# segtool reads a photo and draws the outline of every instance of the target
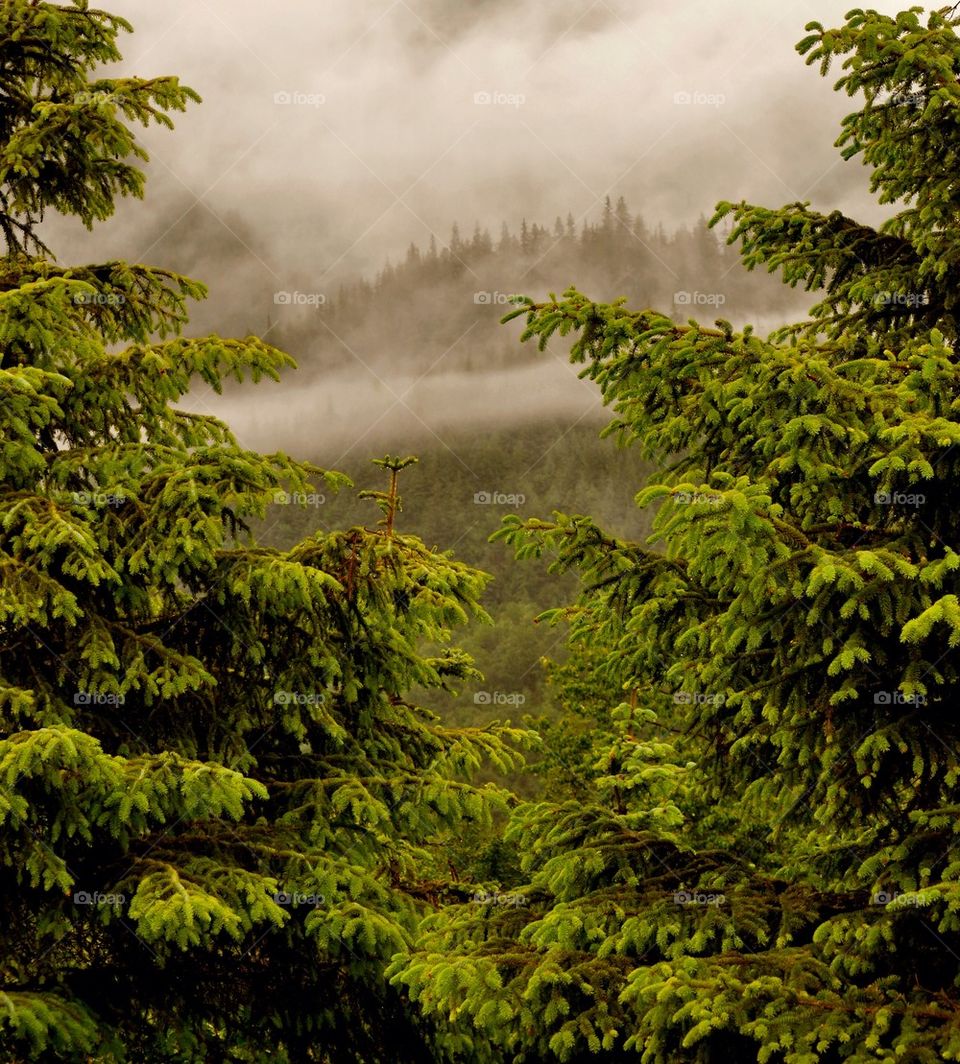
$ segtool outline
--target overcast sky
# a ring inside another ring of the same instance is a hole
[[[874,222],[882,216],[867,195],[868,171],[857,161],[844,163],[832,145],[854,100],[831,89],[840,67],[824,79],[794,51],[808,20],[839,26],[851,0],[551,0],[520,4],[513,0],[259,0],[105,0],[104,7],[129,19],[136,31],[122,39],[125,74],[177,74],[205,99],[177,119],[177,131],[150,130],[143,135],[151,154],[146,205],[126,205],[92,237],[76,225],[58,226],[55,244],[63,261],[115,256],[191,270],[193,258],[202,259],[212,298],[203,310],[204,325],[227,313],[254,288],[268,292],[311,283],[314,291],[332,290],[339,277],[373,269],[411,242],[446,241],[454,219],[468,232],[476,220],[495,229],[504,218],[515,228],[524,216],[550,225],[557,214],[595,218],[605,195],[621,195],[651,223],[691,223],[725,197],[776,206],[803,198]],[[215,270],[193,246],[199,233],[216,244]],[[892,14],[908,4],[881,2],[876,8]]]
[[[566,0],[521,4],[508,0],[277,0],[269,4],[247,0],[113,0],[104,6],[132,22],[136,32],[123,38],[126,72],[147,76],[174,72],[203,95],[204,103],[178,118],[176,132],[152,131],[145,136],[152,154],[148,200],[157,212],[182,199],[184,208],[198,199],[221,215],[240,214],[256,236],[251,249],[267,279],[281,279],[293,260],[310,263],[321,275],[378,265],[385,251],[401,252],[409,240],[446,239],[454,217],[464,226],[537,217],[550,224],[557,213],[593,214],[605,194],[623,194],[652,221],[687,222],[725,197],[778,205],[801,198],[867,216],[866,171],[858,162],[843,163],[831,145],[851,101],[793,51],[809,19],[839,25],[850,0],[632,0]],[[141,206],[119,217],[145,231]],[[876,5],[891,14],[906,5],[901,1]],[[100,231],[105,241],[121,228],[115,222]],[[677,93],[690,94],[691,103],[674,102]],[[133,255],[123,232],[124,254]]]

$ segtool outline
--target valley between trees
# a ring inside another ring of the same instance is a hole
[[[191,335],[189,307],[206,294],[201,281],[142,263],[61,264],[43,241],[42,217],[59,211],[92,226],[143,189],[145,156],[132,127],[171,122],[199,98],[176,78],[101,77],[129,24],[83,1],[12,0],[0,7],[0,231],[5,243],[0,303],[0,1060],[15,1062],[571,1062],[855,1064],[960,1060],[960,717],[960,559],[956,515],[960,493],[956,150],[960,142],[960,19],[952,11],[850,12],[838,28],[809,23],[798,53],[855,99],[837,148],[869,166],[874,194],[897,211],[878,229],[801,202],[774,208],[722,201],[713,215],[748,270],[767,270],[814,303],[806,316],[770,334],[570,287],[517,295],[496,311],[521,329],[524,358],[559,345],[607,404],[606,428],[533,420],[327,468],[325,454],[264,454],[242,446],[222,419],[189,409],[190,388],[252,387],[296,374],[295,354],[255,336]],[[340,303],[396,299],[397,271]],[[587,243],[561,220],[556,235],[573,265]],[[435,260],[459,286],[454,252]]]

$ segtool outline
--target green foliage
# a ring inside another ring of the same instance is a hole
[[[953,709],[960,683],[956,500],[960,495],[960,387],[953,318],[958,211],[948,158],[957,143],[958,18],[916,9],[893,18],[857,9],[833,32],[813,23],[799,49],[813,61],[847,55],[840,89],[864,95],[863,107],[845,120],[839,145],[848,158],[862,153],[882,201],[906,205],[879,230],[794,204],[775,211],[720,203],[717,218],[733,212],[746,264],[781,269],[786,283],[827,289],[809,320],[764,339],[721,320],[711,327],[587,298],[574,289],[511,313],[526,318],[525,339],[574,338],[571,355],[616,414],[607,431],[658,466],[636,503],[656,507],[653,539],[647,544],[605,533],[591,518],[555,513],[550,521],[510,516],[498,534],[521,557],[550,556],[553,572],[579,571],[584,586],[577,604],[548,612],[547,619],[568,624],[571,656],[558,674],[562,700],[595,724],[586,739],[556,738],[552,794],[514,809],[505,837],[522,843],[523,904],[495,910],[452,904],[423,922],[418,948],[391,965],[392,979],[445,1028],[440,1043],[451,1060],[640,1059],[646,1064],[751,1060],[781,1064],[960,1060],[960,864],[956,842],[960,731]],[[576,787],[555,770],[567,759]]]
[[[383,979],[384,963],[411,943],[418,920],[453,879],[444,855],[451,836],[491,825],[510,800],[498,787],[471,782],[484,764],[515,772],[528,733],[499,723],[457,730],[411,699],[413,689],[444,691],[476,674],[469,657],[451,644],[453,627],[488,618],[478,601],[488,576],[394,528],[397,474],[411,459],[384,462],[391,476],[385,527],[315,531],[287,550],[260,545],[250,531],[276,504],[351,487],[342,473],[240,447],[225,424],[176,405],[197,378],[219,391],[226,379],[276,378],[293,360],[260,340],[183,336],[188,300],[205,294],[201,284],[166,271],[120,261],[67,269],[41,258],[33,228],[45,208],[73,213],[89,224],[111,213],[116,195],[139,192],[144,175],[126,160],[145,158],[124,122],[160,120],[196,96],[172,79],[87,80],[94,65],[119,58],[114,39],[126,24],[79,1],[66,6],[17,0],[0,11],[5,52],[4,132],[0,146],[0,226],[7,239],[0,309],[0,1052],[4,1060],[195,1061],[207,1060],[358,1061],[425,1059],[427,1034]]]
[[[392,535],[393,527],[396,514],[402,511],[402,501],[397,489],[399,472],[409,466],[418,462],[418,458],[411,456],[404,458],[387,456],[383,459],[374,459],[373,464],[390,472],[390,483],[388,491],[363,491],[359,493],[359,498],[369,498],[376,502],[384,516],[382,522],[388,534]]]
[[[416,698],[440,713],[445,721],[478,725],[503,712],[503,705],[474,701],[483,692],[513,693],[522,712],[554,718],[560,714],[538,663],[545,655],[562,653],[562,633],[535,618],[559,597],[576,594],[577,578],[573,572],[557,577],[536,566],[518,566],[501,543],[487,542],[518,491],[523,490],[522,512],[535,513],[552,506],[578,506],[599,517],[607,526],[635,534],[649,531],[649,522],[617,488],[624,478],[638,479],[650,471],[631,451],[611,448],[586,420],[572,428],[561,419],[445,436],[446,445],[424,448],[416,471],[403,478],[403,527],[429,544],[457,543],[457,552],[493,576],[482,599],[495,624],[463,629],[459,641],[475,660],[484,678],[465,679],[459,697],[452,703],[444,692],[419,691]],[[282,548],[289,547],[317,528],[332,529],[370,521],[369,506],[358,498],[363,492],[327,493],[322,506],[277,506],[265,521],[252,524],[260,541]],[[346,459],[343,469],[360,487],[378,490],[383,482],[366,458]],[[526,770],[508,779],[511,790],[530,794],[539,782]],[[495,489],[504,492],[502,504],[477,505],[477,493],[483,491],[489,499]]]
[[[0,38],[4,43],[3,143],[0,147],[0,228],[9,252],[45,250],[34,229],[47,209],[75,215],[88,227],[112,214],[116,196],[142,195],[144,174],[127,159],[146,160],[147,156],[126,123],[173,125],[168,112],[184,110],[188,101],[199,101],[199,96],[173,78],[92,78],[96,67],[121,60],[116,38],[132,27],[123,19],[89,7],[88,0],[75,0],[67,5],[14,1],[0,8]]]

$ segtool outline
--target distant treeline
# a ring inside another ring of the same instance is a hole
[[[551,227],[524,219],[516,231],[503,222],[497,239],[477,223],[468,237],[456,222],[445,245],[432,235],[425,247],[411,242],[401,262],[386,261],[373,277],[346,281],[310,305],[280,307],[271,335],[273,342],[297,355],[302,365],[330,371],[353,362],[352,354],[370,363],[386,362],[412,372],[473,371],[510,366],[533,355],[516,343],[517,329],[506,330],[497,325],[514,293],[543,298],[551,291],[560,292],[576,279],[578,287],[599,300],[625,296],[633,307],[652,306],[683,321],[692,316],[710,322],[721,316],[739,324],[750,320],[761,327],[794,319],[812,300],[765,273],[749,273],[741,267],[736,247],[726,245],[724,235],[709,229],[703,215],[694,226],[667,232],[662,225],[651,226],[620,197],[615,203],[608,196],[597,220],[591,221],[558,216]]]
[[[614,205],[607,196],[601,218],[595,224],[582,219],[579,228],[572,213],[556,218],[552,228],[523,219],[518,232],[513,232],[506,221],[501,223],[498,240],[494,240],[489,229],[475,223],[471,238],[464,239],[459,223],[454,222],[448,242],[441,246],[432,234],[425,249],[411,241],[403,261],[393,265],[389,258],[372,280],[360,279],[340,285],[334,306],[338,313],[412,285],[469,277],[472,268],[481,267],[490,259],[520,260],[532,266],[531,275],[550,273],[552,268],[572,261],[603,272],[607,280],[633,290],[653,282],[662,271],[676,270],[678,283],[685,273],[707,278],[721,265],[724,271],[736,261],[736,255],[719,242],[702,215],[696,226],[669,233],[660,224],[651,229],[640,215],[633,215],[622,195]]]

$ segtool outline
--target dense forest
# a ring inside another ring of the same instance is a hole
[[[483,601],[496,624],[472,626],[461,633],[459,642],[475,659],[483,677],[462,686],[456,699],[423,691],[419,697],[451,722],[481,724],[500,716],[544,713],[549,707],[542,658],[565,655],[561,633],[535,620],[562,595],[575,596],[577,584],[574,574],[549,574],[544,567],[515,565],[510,550],[489,541],[507,512],[548,513],[553,509],[589,512],[615,533],[641,540],[650,531],[650,516],[638,510],[622,485],[640,482],[651,468],[632,453],[601,439],[594,425],[574,426],[545,421],[449,440],[451,447],[426,447],[405,477],[399,526],[432,545],[456,544],[456,553],[492,576]],[[257,526],[260,542],[287,549],[315,531],[372,522],[371,504],[352,493],[324,493],[310,505],[285,496]],[[357,457],[340,465],[360,489],[375,490],[381,483],[371,461]],[[497,694],[511,701],[497,701]]]
[[[818,1064],[960,1061],[960,544],[960,371],[957,322],[960,17],[953,10],[851,11],[837,28],[810,23],[796,50],[855,101],[836,146],[868,167],[876,200],[895,209],[879,228],[798,201],[776,209],[728,200],[687,234],[649,233],[621,199],[579,228],[573,218],[421,249],[260,337],[193,333],[189,312],[207,288],[173,269],[136,262],[60,263],[41,223],[54,212],[93,226],[144,189],[146,156],[133,127],[165,124],[201,101],[175,77],[104,77],[130,24],[81,0],[10,0],[0,6],[0,235],[5,243],[0,313],[0,1053],[2,1061],[380,1064],[584,1062]],[[458,359],[564,358],[604,400],[606,427],[534,419],[448,437],[442,447],[331,458],[246,448],[215,412],[190,408],[189,395],[280,381],[307,388],[337,355],[326,335],[391,335],[429,371],[449,333],[480,308],[503,321],[503,349],[465,346]],[[742,321],[752,304],[785,311],[801,291],[807,309],[771,332]],[[729,302],[676,299],[676,293],[730,294]],[[783,303],[759,295],[783,281]]]
[[[517,233],[504,220],[496,240],[477,223],[469,237],[463,237],[456,222],[445,245],[432,236],[425,248],[411,243],[400,263],[386,262],[371,279],[359,278],[340,283],[332,293],[313,293],[305,277],[305,291],[285,292],[267,321],[273,343],[298,354],[302,372],[332,374],[350,364],[349,351],[361,352],[364,358],[396,364],[415,374],[457,371],[475,372],[527,363],[536,356],[517,342],[517,332],[498,325],[514,294],[523,293],[538,297],[571,284],[627,298],[634,304],[664,307],[680,322],[691,316],[725,317],[735,321],[779,326],[807,308],[805,300],[764,272],[748,272],[739,267],[739,257],[708,225],[704,215],[691,225],[668,234],[660,224],[651,229],[620,197],[613,204],[608,195],[596,220],[557,217],[552,228],[522,219]]]

